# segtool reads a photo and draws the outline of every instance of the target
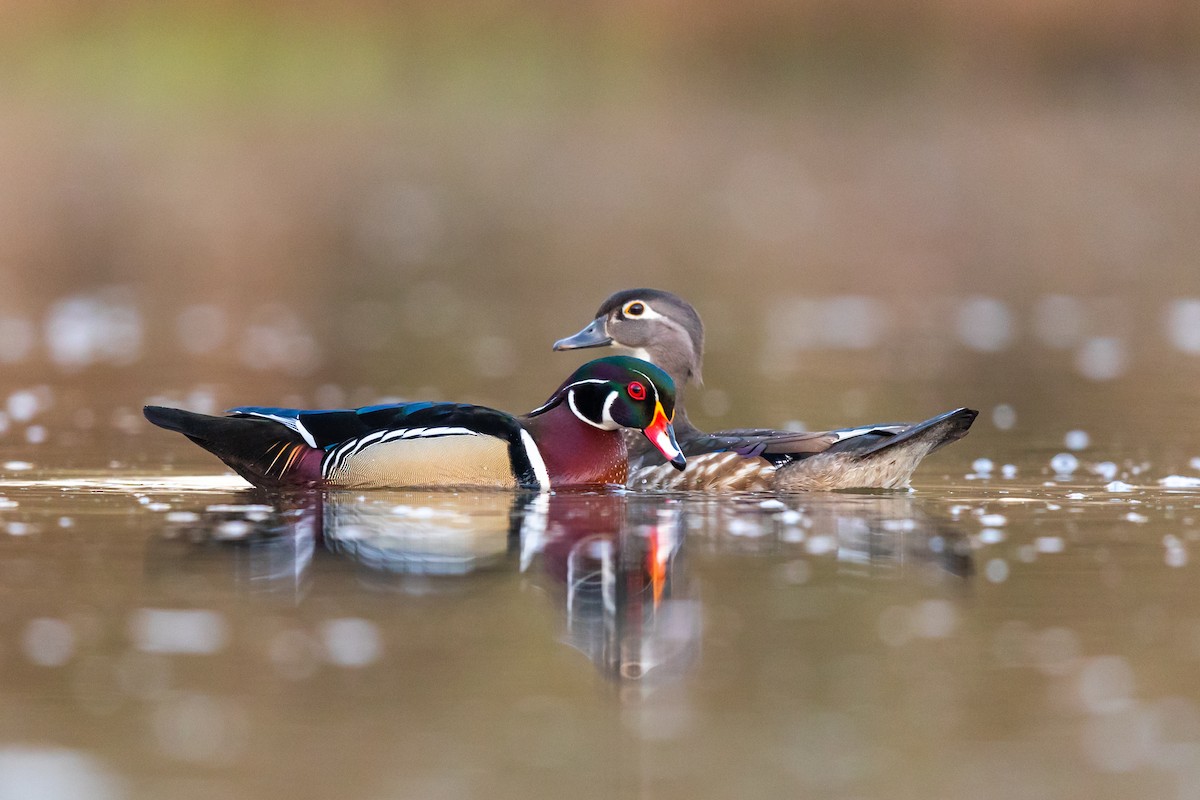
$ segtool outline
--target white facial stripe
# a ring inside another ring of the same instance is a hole
[[[618,397],[619,393],[615,391],[611,391],[607,397],[602,408],[602,421],[613,429],[620,427],[619,423],[614,420],[611,414],[611,407]]]
[[[647,383],[650,385],[654,392],[656,403],[660,400],[658,391],[654,381],[649,376],[637,369],[632,368],[630,369],[645,378]]]
[[[570,389],[567,394],[568,406],[577,418],[589,425],[600,430],[612,430],[619,426],[608,427],[607,425],[597,423],[582,414],[576,405],[574,394],[574,389]],[[604,381],[597,381],[601,383],[607,383]]]
[[[585,379],[571,383],[563,389],[568,390],[576,386],[583,384],[603,384],[608,382],[601,379]],[[546,410],[554,401],[554,396],[543,405],[529,412],[530,417]],[[556,392],[555,397],[559,396],[560,392]]]
[[[625,304],[622,308],[622,312],[628,319],[663,319],[664,317],[653,309],[650,304],[643,300],[637,300],[635,299]],[[626,310],[635,303],[640,303],[643,307],[643,313],[636,315],[631,314]]]

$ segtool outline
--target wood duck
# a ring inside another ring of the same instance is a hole
[[[961,407],[916,424],[880,424],[820,432],[797,432],[766,429],[742,429],[705,433],[689,423],[681,394],[687,382],[700,382],[704,334],[703,325],[694,307],[670,291],[635,289],[615,293],[602,303],[593,321],[576,334],[555,343],[554,350],[611,346],[658,365],[677,382],[674,430],[690,463],[686,473],[674,475],[651,450],[636,443],[630,449],[629,486],[685,490],[716,489],[797,491],[860,488],[904,488],[921,459],[936,449],[965,435],[979,412]]]
[[[149,405],[143,410],[149,422],[179,432],[212,453],[254,485],[264,488],[327,487],[362,488],[490,487],[544,491],[570,486],[625,484],[627,477],[627,450],[622,428],[642,432],[672,468],[681,470],[686,466],[672,427],[675,402],[673,381],[662,369],[626,355],[593,360],[576,370],[542,406],[521,417],[474,405],[423,402],[372,406],[353,410],[308,410],[256,407],[236,407],[223,417]]]

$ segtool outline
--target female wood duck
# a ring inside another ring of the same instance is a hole
[[[650,289],[633,289],[616,293],[602,303],[594,320],[578,333],[555,343],[554,350],[612,346],[662,367],[677,383],[675,431],[690,464],[686,473],[675,475],[649,449],[636,444],[630,448],[630,486],[676,489],[817,490],[906,487],[916,466],[928,453],[965,435],[979,412],[961,407],[917,424],[881,424],[823,432],[795,432],[766,429],[739,429],[707,434],[690,424],[683,405],[682,388],[690,381],[699,382],[703,347],[703,325],[694,307],[673,293]]]
[[[570,486],[626,483],[627,451],[622,429],[641,431],[672,468],[681,470],[686,466],[672,427],[675,402],[673,381],[663,370],[636,358],[617,356],[590,361],[572,374],[544,405],[521,417],[474,405],[426,402],[371,406],[354,410],[307,410],[255,407],[235,407],[224,418],[147,405],[143,413],[155,425],[179,432],[217,456],[249,482],[263,488],[321,487],[367,488],[484,487],[547,490]]]

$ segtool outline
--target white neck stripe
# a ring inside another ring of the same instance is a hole
[[[551,489],[551,483],[547,468],[538,448],[528,431],[521,428],[521,439],[526,455],[529,460],[539,484],[539,491],[545,492]]]

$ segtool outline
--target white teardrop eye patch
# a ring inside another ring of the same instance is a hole
[[[661,315],[654,311],[645,301],[638,300],[634,300],[625,304],[621,309],[623,317],[635,319],[656,319],[661,318]]]

